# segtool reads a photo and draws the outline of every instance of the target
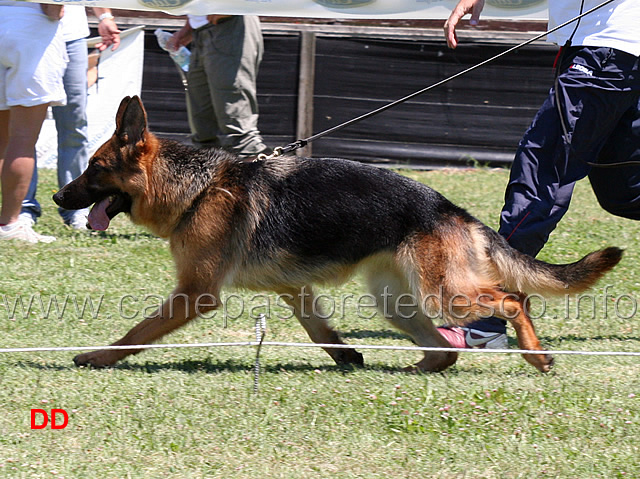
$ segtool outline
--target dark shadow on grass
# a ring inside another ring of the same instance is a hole
[[[72,360],[69,360],[69,364],[65,365],[48,363],[38,363],[31,361],[27,360],[25,361],[16,361],[13,365],[13,367],[19,367],[32,369],[36,369],[46,371],[64,371],[78,368],[74,365]]]
[[[487,374],[487,369],[480,367],[459,369],[456,364],[442,372],[424,372],[420,371],[406,372],[400,367],[396,367],[382,361],[378,360],[371,362],[366,362],[364,367],[342,366],[327,363],[319,366],[306,363],[295,362],[287,363],[279,362],[271,363],[261,362],[261,373],[277,374],[282,373],[335,373],[346,376],[359,371],[379,372],[396,376],[417,375],[426,377],[440,376],[444,377],[473,376],[481,376]],[[222,361],[216,361],[208,358],[201,360],[188,360],[177,362],[146,362],[142,364],[123,362],[109,368],[95,369],[95,371],[106,371],[110,370],[135,372],[145,374],[154,374],[172,371],[194,374],[246,373],[253,376],[254,370],[254,361],[243,362],[233,359]],[[77,367],[70,360],[68,364],[46,364],[29,361],[18,361],[13,366],[44,371],[58,371],[56,372],[90,369],[86,367]],[[538,376],[542,374],[533,369],[528,367],[510,374],[522,376]],[[549,374],[553,375],[557,372],[553,370]]]
[[[410,337],[394,330],[353,330],[355,331],[343,332],[342,331],[341,336],[346,339],[350,338],[357,339],[386,339],[405,340],[412,341]]]
[[[603,341],[607,340],[612,341],[640,341],[640,337],[627,336],[616,334],[607,335],[605,334],[589,337],[572,335],[568,335],[552,337],[539,337],[540,341],[547,344],[551,343],[574,342]]]
[[[305,363],[268,363],[262,362],[261,373],[277,374],[282,373],[334,373],[346,376],[361,371],[379,372],[396,376],[415,375],[427,377],[441,376],[439,377],[480,376],[487,374],[487,369],[479,367],[461,369],[454,365],[443,372],[423,372],[419,371],[407,372],[400,367],[392,367],[388,363],[377,361],[365,363],[365,367],[345,366],[340,366],[333,364],[314,365]],[[209,359],[202,360],[189,360],[177,362],[146,362],[142,364],[129,363],[125,361],[110,368],[94,369],[98,372],[111,370],[130,371],[145,374],[154,374],[172,371],[177,371],[190,374],[246,373],[253,376],[254,362],[243,362],[232,359],[224,361],[216,361]],[[70,361],[68,365],[36,363],[31,361],[18,361],[13,366],[45,371],[68,371],[90,369],[85,367],[77,367]],[[533,369],[523,368],[522,370],[510,373],[521,376],[538,376],[542,374]],[[553,370],[550,374],[554,375],[557,371]]]
[[[137,233],[108,233],[104,231],[90,231],[90,237],[94,237],[105,240],[135,240],[143,238],[146,239],[158,239],[158,237],[150,233],[142,231]]]
[[[156,362],[148,361],[144,363],[130,363],[126,361],[117,364],[109,368],[97,368],[96,371],[113,369],[111,370],[135,371],[147,373],[158,373],[168,371],[177,371],[194,374],[203,373],[212,374],[226,372],[254,372],[254,361],[241,361],[233,359],[218,361],[207,358],[200,360],[187,360],[175,362]],[[311,372],[316,371],[349,372],[364,369],[348,365],[342,366],[329,364],[320,366],[298,362],[284,363],[280,362],[274,363],[268,363],[263,360],[261,366],[261,371],[270,373],[287,372]],[[75,366],[70,359],[68,364],[50,363],[40,363],[28,361],[16,361],[12,366],[47,371],[64,371],[86,369],[91,368]]]
[[[188,373],[203,373],[212,374],[226,372],[236,373],[237,372],[254,372],[254,362],[243,362],[232,359],[221,361],[217,361],[209,359],[203,360],[189,360],[177,362],[147,362],[143,364],[122,363],[113,367],[116,369],[139,371],[150,373],[157,373],[167,371],[178,371]],[[318,370],[322,371],[341,372],[349,372],[363,369],[352,366],[341,366],[328,364],[320,366],[316,366],[306,363],[268,363],[263,360],[261,364],[261,371],[270,373],[289,372],[310,372]]]

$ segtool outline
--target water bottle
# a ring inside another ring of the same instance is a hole
[[[167,46],[168,42],[172,35],[171,33],[164,31],[160,29],[156,29],[155,32],[159,46],[164,50],[168,52],[173,60],[184,72],[188,71],[191,52],[184,46],[180,46],[177,50],[170,50]]]

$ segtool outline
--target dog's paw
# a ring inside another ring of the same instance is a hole
[[[544,363],[540,369],[540,371],[546,373],[550,371],[553,368],[554,364],[554,357],[548,354],[544,354]]]
[[[405,367],[402,371],[410,373],[416,373],[420,372],[425,373],[434,373],[441,372],[455,364],[458,358],[458,353],[452,352],[443,353],[439,352],[427,353],[425,352],[424,357],[417,363],[411,366]]]
[[[360,367],[364,366],[364,360],[363,355],[354,349],[340,349],[335,351],[332,356],[337,365],[350,365]]]
[[[110,351],[94,351],[85,353],[75,356],[73,360],[76,366],[87,366],[95,368],[104,368],[112,365],[118,360],[113,358]]]
[[[549,354],[523,354],[524,359],[535,367],[541,372],[546,373],[550,372],[554,364],[554,358]]]

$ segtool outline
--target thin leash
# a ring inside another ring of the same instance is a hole
[[[605,0],[604,2],[545,32],[537,35],[486,60],[440,81],[381,107],[335,126],[304,139],[299,139],[282,147],[276,147],[271,155],[259,154],[255,161],[261,161],[278,157],[304,147],[308,144],[316,140],[368,118],[378,114],[449,82],[486,65],[498,59],[511,53],[579,20],[584,17],[617,0]]]

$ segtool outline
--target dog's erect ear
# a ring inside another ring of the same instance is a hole
[[[135,145],[139,142],[144,141],[145,134],[147,127],[147,119],[146,112],[139,97],[136,96],[132,97],[126,97],[122,100],[116,115],[116,135],[122,143]]]
[[[122,124],[122,120],[126,109],[131,100],[131,96],[127,96],[122,99],[117,111],[115,120],[116,122],[116,131],[119,130]]]

